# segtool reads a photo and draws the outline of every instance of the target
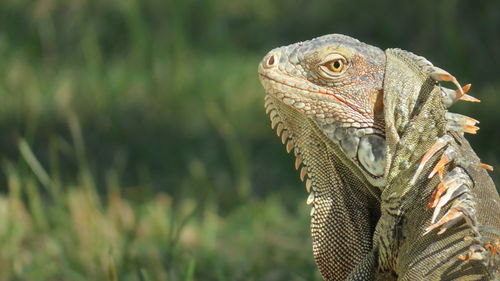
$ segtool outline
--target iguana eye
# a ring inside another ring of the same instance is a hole
[[[342,71],[344,68],[345,64],[343,60],[339,58],[328,62],[326,65],[326,66],[330,71],[335,72],[337,73]]]
[[[320,74],[326,78],[330,78],[332,79],[337,77],[343,73],[347,67],[348,66],[347,59],[343,56],[337,53],[336,53],[328,55],[319,66]]]

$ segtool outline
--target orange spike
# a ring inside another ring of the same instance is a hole
[[[468,125],[472,125],[473,126],[480,123],[480,121],[471,117],[467,116],[462,116],[465,118],[464,123],[464,124]]]
[[[493,165],[492,167],[491,165],[484,163],[480,163],[478,166],[485,169],[490,171],[494,171]]]
[[[427,208],[435,208],[437,205],[441,197],[441,196],[448,188],[444,183],[440,182],[437,187],[434,191],[429,202],[427,206]]]
[[[463,217],[463,214],[459,209],[455,208],[451,208],[445,215],[444,217],[440,219],[437,223],[431,225],[425,229],[425,234],[453,220]],[[446,232],[446,228],[439,230],[438,234],[443,234],[445,230]]]
[[[464,132],[466,133],[473,134],[477,134],[477,132],[480,128],[476,126],[467,124],[465,124],[464,127]]]
[[[451,158],[450,160],[447,156],[443,155],[432,171],[429,175],[428,177],[429,179],[431,178],[438,172],[440,176],[440,178],[442,178],[444,173],[444,166],[450,162],[451,162]]]
[[[436,140],[438,141],[430,147],[428,151],[424,154],[415,174],[413,178],[410,183],[411,184],[415,184],[417,177],[419,176],[423,169],[426,163],[431,159],[433,155],[447,145],[449,141],[449,140],[444,138],[448,137],[449,138],[448,136]]]
[[[430,209],[436,206],[437,204],[438,199],[436,198],[439,187],[441,184],[441,182],[436,190],[435,188],[431,196],[427,205],[426,204],[426,208]]]
[[[469,261],[470,259],[470,255],[468,254],[464,255],[460,255],[459,254],[458,259],[464,261]]]
[[[500,240],[496,240],[493,245],[491,242],[487,242],[485,245],[485,248],[491,252],[491,256],[496,256],[500,251]]]
[[[462,87],[462,89],[465,95],[466,94],[469,92],[469,91],[471,87],[471,84],[470,83],[465,85]]]
[[[460,95],[460,92],[458,89],[457,92],[459,95],[457,95],[457,99],[459,100],[471,102],[480,102],[480,100],[472,96],[466,94],[469,92],[469,91],[471,87],[471,84],[468,84],[462,87],[462,89],[463,95]]]
[[[481,102],[481,100],[472,96],[466,94],[458,98],[458,100],[466,101],[471,102]]]
[[[437,81],[444,81],[453,83],[457,88],[458,93],[457,97],[458,99],[465,95],[464,91],[462,87],[454,76],[444,70],[437,67],[434,67],[434,72],[430,74],[431,78]]]

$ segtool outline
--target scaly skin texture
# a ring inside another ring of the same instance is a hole
[[[301,178],[307,177],[306,188],[310,193],[307,203],[312,204],[311,223],[314,256],[319,269],[325,280],[489,280],[498,278],[500,261],[499,253],[500,201],[492,181],[463,136],[463,132],[476,132],[474,119],[447,112],[446,108],[459,99],[473,100],[450,74],[434,66],[423,58],[398,49],[381,50],[344,35],[334,34],[272,50],[259,65],[260,79],[266,91],[266,109],[288,151],[295,150],[297,168],[302,164]],[[450,81],[461,87],[456,91],[439,86],[438,81]]]

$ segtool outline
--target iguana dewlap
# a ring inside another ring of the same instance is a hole
[[[477,132],[475,119],[446,111],[457,100],[479,101],[466,94],[471,85],[461,87],[454,77],[445,71],[434,66],[424,58],[399,49],[382,50],[347,36],[333,34],[275,49],[265,56],[259,66],[260,79],[267,93],[265,106],[273,125],[289,152],[293,150],[296,156],[295,168],[301,167],[300,176],[305,182],[309,196],[306,203],[311,204],[311,227],[314,258],[325,280],[500,280],[500,199],[493,183],[486,171],[490,166],[481,163],[462,134]],[[438,82],[449,82],[455,84],[456,90],[443,88]]]

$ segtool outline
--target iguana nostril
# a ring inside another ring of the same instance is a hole
[[[277,60],[276,55],[271,55],[265,60],[264,67],[266,68],[270,68],[274,67],[277,62]]]
[[[268,59],[268,65],[272,66],[272,64],[273,66],[275,62],[274,55],[272,56]]]

